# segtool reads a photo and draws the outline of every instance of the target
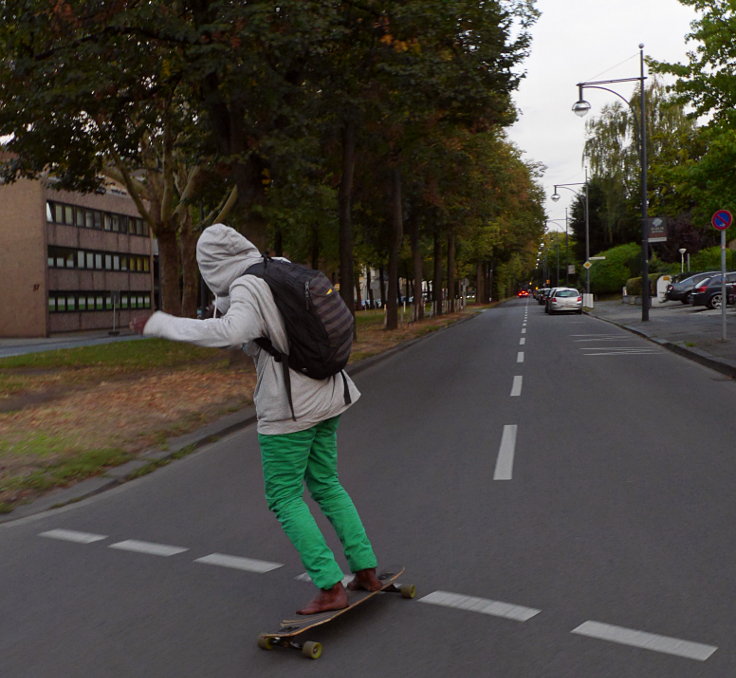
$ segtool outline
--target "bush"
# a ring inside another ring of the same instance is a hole
[[[626,284],[627,294],[633,296],[641,296],[642,292],[642,276],[627,279]],[[650,294],[653,298],[656,294],[656,282],[661,275],[661,273],[649,273],[650,289]]]
[[[693,272],[717,270],[721,270],[721,249],[719,245],[714,247],[706,248],[698,252],[691,257],[690,267]],[[731,271],[735,270],[736,262],[736,253],[732,250],[726,250],[726,266],[727,270]]]
[[[630,277],[641,268],[637,264],[640,260],[641,250],[640,244],[630,243],[625,245],[618,246],[602,252],[599,256],[606,256],[605,260],[595,261],[590,270],[591,291],[599,295],[606,294],[619,293]]]

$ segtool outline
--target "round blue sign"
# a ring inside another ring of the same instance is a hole
[[[732,223],[733,219],[731,212],[727,210],[719,210],[714,213],[712,217],[711,222],[714,227],[719,230],[724,230],[728,228]]]

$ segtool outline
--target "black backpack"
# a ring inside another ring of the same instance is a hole
[[[262,261],[248,268],[244,273],[262,278],[267,282],[283,319],[289,344],[289,354],[280,353],[266,336],[256,339],[256,343],[284,365],[284,374],[292,416],[295,421],[288,367],[315,379],[325,379],[341,372],[347,364],[351,350],[354,330],[354,319],[343,299],[323,273],[298,264],[265,256]],[[345,404],[351,403],[347,380],[343,374]]]

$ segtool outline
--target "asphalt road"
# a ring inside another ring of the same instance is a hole
[[[251,427],[139,480],[67,508],[0,525],[0,674],[5,678],[322,676],[441,677],[682,678],[736,676],[733,564],[736,547],[732,485],[736,383],[623,330],[589,316],[547,316],[534,301],[515,300],[416,344],[357,375],[363,397],[343,419],[340,435],[342,473],[384,564],[404,563],[419,593],[414,602],[386,594],[309,636],[324,643],[324,656],[315,663],[290,650],[261,651],[254,639],[313,595],[293,552],[263,503],[255,430]]]

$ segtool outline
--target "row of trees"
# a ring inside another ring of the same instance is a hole
[[[524,162],[502,131],[516,118],[511,97],[520,80],[519,68],[530,47],[529,29],[538,15],[531,0],[253,0],[0,0],[0,131],[13,158],[0,169],[5,182],[52,172],[61,188],[94,192],[109,178],[125,185],[159,242],[163,309],[192,316],[197,299],[194,248],[198,233],[207,224],[226,219],[259,246],[337,273],[342,294],[352,308],[358,270],[365,266],[386,267],[389,328],[396,326],[399,269],[403,257],[415,283],[414,299],[420,300],[422,279],[432,278],[434,290],[454,290],[458,276],[475,276],[481,299],[491,296],[490,283],[510,288],[531,269],[544,222],[538,167]]]
[[[680,0],[681,4],[693,6],[699,12],[687,38],[695,45],[684,64],[650,61],[652,76],[647,84],[648,206],[650,217],[664,217],[668,226],[668,242],[651,245],[653,272],[680,261],[679,247],[694,254],[717,244],[719,236],[710,224],[710,217],[716,209],[736,209],[736,45],[732,39],[736,26],[736,7],[727,0]],[[633,95],[630,108],[616,101],[604,107],[599,116],[587,122],[584,158],[591,171],[588,185],[590,217],[589,237],[591,255],[619,245],[641,241],[638,92]],[[584,199],[580,194],[572,208],[571,226],[578,260],[584,260],[585,236]],[[638,275],[641,267],[634,256],[630,261],[630,276]],[[661,77],[666,74],[674,77],[674,84],[669,87],[662,86]]]

